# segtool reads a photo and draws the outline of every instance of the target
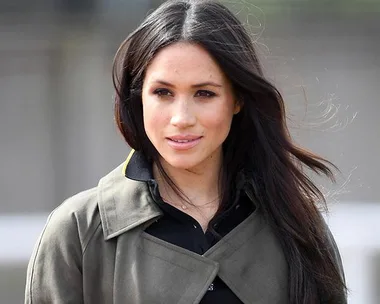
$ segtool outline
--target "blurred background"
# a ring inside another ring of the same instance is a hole
[[[125,160],[129,150],[116,129],[113,119],[113,90],[111,78],[112,59],[119,45],[147,14],[164,1],[152,0],[0,0],[0,192],[2,197],[0,203],[0,304],[23,303],[26,267],[34,245],[46,221],[47,215],[66,198],[84,189],[95,186],[101,177]],[[330,212],[326,217],[340,249],[350,290],[350,304],[380,304],[380,163],[378,159],[380,155],[380,103],[378,91],[380,87],[380,0],[230,0],[225,2],[245,23],[256,42],[266,73],[284,95],[288,112],[290,129],[297,142],[334,162],[340,169],[335,186],[318,180],[328,200]]]

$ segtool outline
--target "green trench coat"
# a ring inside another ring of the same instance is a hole
[[[152,200],[147,184],[125,178],[121,165],[100,180],[97,187],[78,194],[67,200],[52,212],[34,250],[28,266],[25,296],[25,304],[45,304],[81,303],[96,304],[148,304],[152,303],[179,304],[198,304],[217,274],[245,304],[288,304],[287,263],[279,243],[258,209],[202,256],[159,239],[144,232],[145,228],[163,214]]]

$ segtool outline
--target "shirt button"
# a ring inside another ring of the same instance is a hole
[[[198,227],[194,224],[193,227],[196,228]]]

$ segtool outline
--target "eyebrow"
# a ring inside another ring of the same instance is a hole
[[[221,87],[223,86],[219,84],[211,81],[207,81],[209,82],[205,82],[192,85],[191,87],[196,88],[208,86]],[[175,87],[176,86],[168,82],[161,80],[155,80],[154,83],[159,83],[163,85],[171,87]]]

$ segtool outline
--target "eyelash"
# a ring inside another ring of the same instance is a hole
[[[160,89],[156,89],[153,93],[158,96],[161,97],[166,97],[171,95],[168,94],[172,94],[168,89],[158,88]],[[196,94],[202,93],[203,94],[197,97],[206,98],[211,98],[217,95],[213,92],[208,90],[198,90]]]

